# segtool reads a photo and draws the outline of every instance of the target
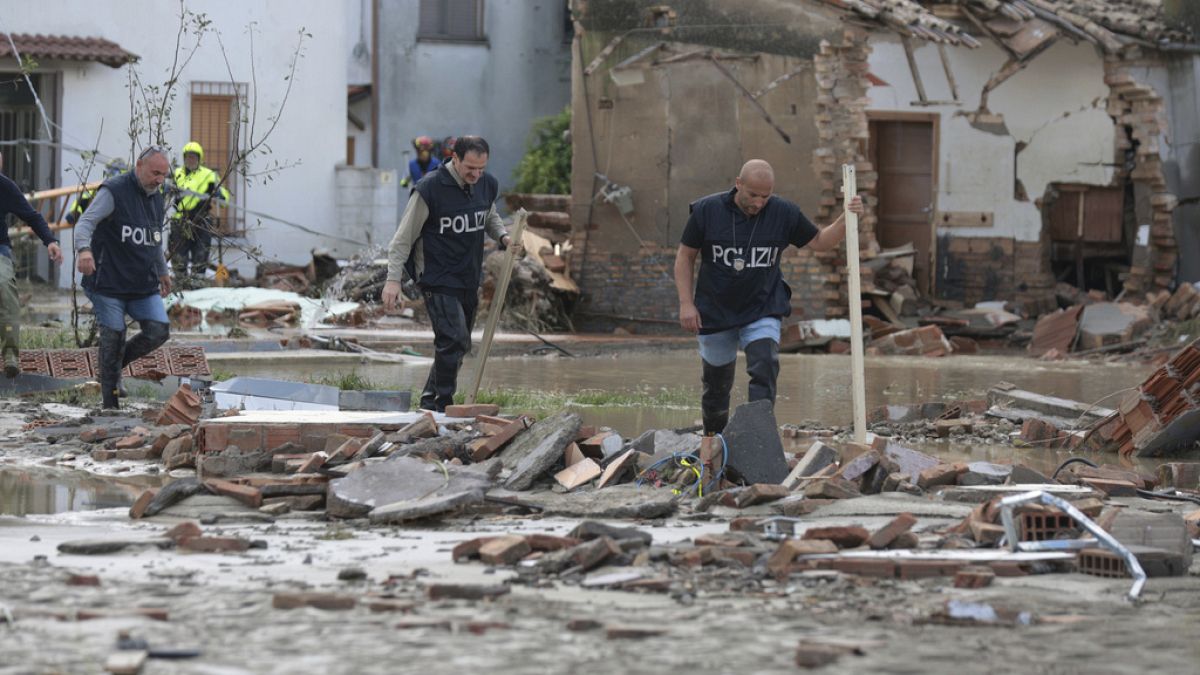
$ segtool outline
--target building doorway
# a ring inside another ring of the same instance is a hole
[[[912,244],[916,251],[913,274],[921,293],[931,293],[933,286],[933,267],[934,241],[933,214],[935,210],[936,169],[936,116],[919,114],[872,114],[869,124],[869,158],[878,175],[876,239],[883,248],[892,248]]]

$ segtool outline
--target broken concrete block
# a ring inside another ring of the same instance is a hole
[[[888,442],[883,452],[884,457],[896,463],[899,467],[899,472],[912,476],[918,476],[924,470],[939,464],[940,460],[927,454],[913,450],[892,442]]]
[[[909,513],[901,513],[885,526],[872,534],[866,543],[874,550],[881,550],[889,547],[895,539],[912,528],[917,523],[917,519]]]
[[[438,435],[438,427],[431,413],[424,413],[419,418],[386,437],[386,441],[402,445],[410,443],[422,438],[432,438]]]
[[[1034,484],[1058,484],[1058,481],[1054,480],[1042,473],[1024,464],[1013,464],[1008,483],[1015,485]]]
[[[384,522],[424,517],[452,509],[463,504],[480,502],[491,481],[487,474],[467,467],[444,466],[411,457],[393,456],[385,461],[372,464],[329,483],[327,495],[327,511],[330,516],[341,518],[356,518],[370,515]]]
[[[810,528],[803,533],[802,540],[828,540],[837,545],[839,549],[854,548],[861,546],[870,538],[870,533],[864,528],[860,526],[833,526],[829,527]]]
[[[1037,418],[1028,418],[1023,422],[1020,434],[1020,439],[1029,444],[1044,447],[1055,447],[1061,444],[1064,435],[1055,425],[1045,420]]]
[[[500,457],[505,468],[512,471],[504,484],[505,488],[511,490],[526,490],[561,458],[564,450],[575,438],[582,423],[580,416],[574,413],[561,413],[538,422],[512,442]]]
[[[524,537],[517,535],[507,535],[490,539],[481,545],[478,552],[480,558],[485,564],[496,565],[514,565],[533,550]]]
[[[1012,466],[1003,465],[986,462],[972,462],[967,465],[967,471],[958,477],[958,484],[964,486],[1001,485],[1005,483],[1012,472]]]
[[[652,534],[633,528],[622,528],[595,521],[584,521],[575,527],[568,535],[568,537],[586,541],[601,537],[608,537],[617,541],[633,540],[648,545],[652,542]]]
[[[1108,530],[1111,535],[1123,544],[1169,551],[1183,555],[1183,570],[1191,566],[1193,553],[1193,548],[1187,523],[1179,513],[1156,513],[1136,512],[1121,510],[1116,516]]]
[[[569,555],[571,559],[581,570],[586,572],[598,566],[611,557],[622,555],[622,550],[615,540],[608,537],[600,537],[584,542],[569,550]]]
[[[836,449],[820,441],[814,441],[795,467],[785,483],[794,482],[789,487],[793,489],[798,481],[798,478],[812,476],[816,474],[826,467],[836,463],[840,456]]]
[[[571,490],[587,483],[601,475],[602,470],[598,464],[590,458],[583,458],[582,460],[571,465],[555,475],[555,480],[567,490]]]
[[[726,468],[728,477],[749,484],[764,483],[779,484],[790,474],[774,414],[772,403],[768,400],[761,400],[738,406],[722,434],[729,449],[729,458]]]
[[[857,480],[864,474],[879,462],[881,457],[880,453],[873,449],[859,455],[853,459],[845,463],[834,476],[852,482]]]
[[[583,518],[633,519],[664,517],[674,512],[677,506],[677,497],[668,490],[649,488],[641,488],[631,485],[618,485],[599,490],[588,490],[567,494],[559,494],[549,491],[530,493],[501,493],[494,491],[490,495],[503,497],[511,503],[524,504],[541,509],[544,514]]]
[[[1109,497],[1137,497],[1138,486],[1131,482],[1123,480],[1107,479],[1099,478],[1083,477],[1079,479],[1080,484],[1101,492]]]
[[[1126,343],[1131,341],[1154,323],[1148,307],[1124,303],[1101,302],[1085,306],[1079,319],[1077,348],[1081,350],[1095,349],[1110,344]]]
[[[187,498],[205,491],[204,487],[197,478],[184,478],[172,481],[158,491],[143,511],[143,516],[147,517],[156,515],[162,511]]]

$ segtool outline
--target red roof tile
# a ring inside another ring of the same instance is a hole
[[[99,62],[117,69],[129,62],[138,60],[138,56],[121,48],[118,44],[101,38],[58,35],[26,34],[12,34],[12,40],[21,56],[36,59],[49,59]],[[13,50],[7,35],[0,33],[0,58],[13,56]]]

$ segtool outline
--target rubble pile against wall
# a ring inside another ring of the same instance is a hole
[[[1087,448],[1100,451],[1118,452],[1122,455],[1153,456],[1167,456],[1192,451],[1200,435],[1200,338],[1176,353],[1123,399],[1117,410],[1093,426],[1087,441]]]

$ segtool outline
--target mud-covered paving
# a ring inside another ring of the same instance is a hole
[[[157,656],[193,656],[183,659],[148,658],[142,672],[457,672],[481,666],[503,672],[572,672],[591,667],[620,672],[659,672],[668,667],[699,672],[791,672],[801,663],[834,672],[1068,672],[1191,671],[1199,654],[1188,637],[1200,626],[1200,566],[1193,564],[1187,576],[1152,578],[1136,605],[1125,598],[1130,582],[1061,572],[996,578],[986,588],[955,588],[953,575],[921,579],[878,578],[825,569],[792,569],[781,577],[768,567],[779,543],[762,539],[748,522],[781,512],[769,503],[737,509],[713,500],[681,499],[673,515],[651,519],[600,520],[649,534],[652,543],[623,550],[585,571],[539,565],[555,552],[535,552],[513,565],[452,560],[455,548],[480,537],[568,535],[585,519],[538,515],[533,509],[492,502],[448,517],[397,526],[298,512],[269,516],[222,497],[200,504],[176,504],[174,513],[131,521],[125,508],[0,518],[4,650],[0,657],[5,672],[94,672],[114,657],[138,650],[117,650],[120,633]],[[808,528],[858,525],[873,533],[900,513],[914,513],[921,548],[941,547],[976,505],[896,493],[839,499],[802,516],[796,536]],[[7,463],[53,471],[62,463],[95,474],[150,477],[163,470],[154,462],[90,462],[78,441],[61,434],[47,444],[38,429],[21,430],[32,418],[68,418],[64,410],[9,404],[4,414]],[[239,552],[199,553],[177,548],[142,548],[101,555],[64,555],[58,546],[71,540],[156,539],[184,521],[198,523],[205,537],[245,539],[252,547]],[[1131,497],[1106,499],[1104,507],[1130,511],[1192,513],[1194,505]],[[726,549],[738,537],[748,555],[699,557],[698,548]],[[969,613],[998,616],[979,624],[947,616],[951,600]],[[973,428],[968,441],[1009,432],[998,423],[995,429]],[[922,427],[909,425],[898,436],[914,437]]]

